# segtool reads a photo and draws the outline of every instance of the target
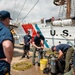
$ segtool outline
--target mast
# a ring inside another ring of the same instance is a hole
[[[68,20],[71,16],[70,17],[71,11],[71,0],[65,0],[67,1],[67,6],[66,13],[66,17]]]

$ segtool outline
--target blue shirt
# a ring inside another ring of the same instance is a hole
[[[57,45],[56,48],[57,51],[62,50],[60,51],[65,52],[68,47],[69,49],[70,45],[66,44],[59,44],[61,45]]]
[[[13,36],[9,29],[1,22],[0,23],[0,58],[6,58],[6,57],[3,51],[2,42],[5,40],[10,40],[14,45],[14,41]]]
[[[30,40],[31,39],[31,35],[25,35],[24,38],[25,42],[24,40],[25,45],[31,45],[29,44],[31,43],[27,44]]]

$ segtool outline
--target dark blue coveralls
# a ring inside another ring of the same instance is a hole
[[[24,37],[24,41],[25,45],[24,46],[24,50],[30,50],[30,44],[31,43],[27,44],[30,40],[32,38],[31,35],[25,35]]]
[[[32,38],[31,35],[25,35],[24,38],[24,43],[25,43],[23,47],[24,53],[22,57],[22,58],[25,57],[26,54],[28,58],[27,52],[30,50],[30,43],[28,43],[31,39]]]
[[[2,42],[5,40],[10,40],[14,45],[14,41],[13,36],[8,28],[1,22],[0,23],[0,59],[5,58],[6,58],[6,57],[3,51]],[[0,75],[6,75],[10,75],[10,64],[7,62],[3,60],[0,60]],[[8,73],[9,74],[7,74],[7,73]]]
[[[65,56],[65,70],[64,71],[65,73],[69,71],[69,66],[70,62],[68,61],[70,61],[74,51],[74,48],[71,46],[67,44],[59,44],[61,45],[57,45],[56,48],[57,51],[61,50],[64,54]]]

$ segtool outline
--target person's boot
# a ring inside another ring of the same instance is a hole
[[[21,58],[21,59],[25,58],[25,56],[24,54]]]
[[[29,58],[29,56],[27,55],[28,60]]]
[[[32,62],[33,65],[35,65],[35,62]]]
[[[38,63],[38,66],[40,66],[40,63]]]
[[[22,56],[22,58],[25,58],[25,56]]]

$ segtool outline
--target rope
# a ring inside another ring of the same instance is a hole
[[[23,10],[24,5],[25,5],[27,0],[25,0],[23,5],[18,15],[17,19],[18,21],[19,15],[20,15],[22,10]]]
[[[23,21],[29,14],[39,1],[40,0],[38,0],[30,10],[22,20],[21,22],[23,22]]]
[[[15,12],[16,0],[15,0],[14,5],[14,7],[13,18],[14,19]]]

